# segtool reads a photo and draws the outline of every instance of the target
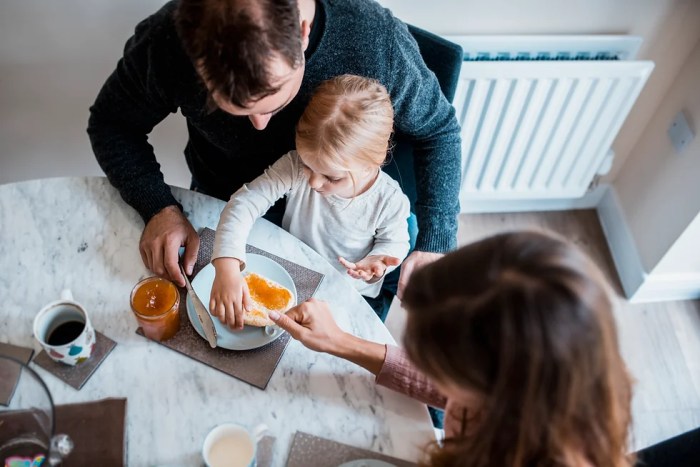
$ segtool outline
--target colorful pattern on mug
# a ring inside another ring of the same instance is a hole
[[[45,460],[45,456],[43,455],[38,455],[33,458],[27,457],[23,457],[15,456],[5,459],[5,467],[37,467],[42,466]]]

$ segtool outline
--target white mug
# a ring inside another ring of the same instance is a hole
[[[250,432],[242,426],[231,423],[225,423],[217,426],[210,431],[203,442],[202,454],[206,467],[254,467],[256,464],[257,444],[268,430],[267,426],[263,424],[258,425]]]
[[[90,357],[95,345],[95,333],[85,309],[78,303],[74,301],[71,291],[67,289],[61,292],[61,299],[51,302],[43,307],[35,317],[33,327],[34,336],[52,359],[58,362],[73,366],[82,363]]]

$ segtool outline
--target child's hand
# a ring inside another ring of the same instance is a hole
[[[240,261],[234,258],[222,257],[213,261],[216,271],[211,293],[209,308],[212,315],[217,317],[223,324],[227,325],[232,329],[243,329],[245,309],[252,305],[247,284],[240,270]]]
[[[354,278],[363,280],[367,282],[375,282],[383,277],[388,267],[392,266],[396,266],[400,264],[401,260],[395,257],[383,255],[372,255],[366,257],[358,262],[354,263],[348,261],[342,257],[338,258],[340,263],[346,268],[349,275]]]

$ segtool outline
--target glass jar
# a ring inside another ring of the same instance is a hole
[[[175,335],[179,329],[180,323],[179,307],[180,301],[179,289],[169,280],[158,277],[149,277],[138,282],[131,291],[130,302],[131,308],[146,337],[153,340],[162,341],[169,339]]]

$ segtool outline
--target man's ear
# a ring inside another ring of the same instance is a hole
[[[302,51],[306,51],[309,44],[309,38],[311,29],[311,25],[309,21],[303,20],[300,25],[301,33]]]

